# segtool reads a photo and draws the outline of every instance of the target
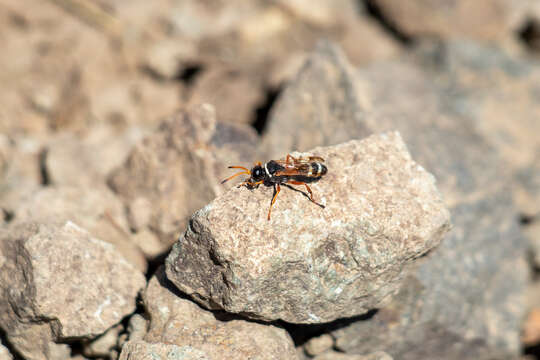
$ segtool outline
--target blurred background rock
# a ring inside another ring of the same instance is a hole
[[[326,146],[388,130],[399,130],[415,161],[435,175],[452,217],[455,228],[439,248],[426,256],[393,302],[357,320],[308,327],[284,324],[297,348],[298,357],[387,359],[540,358],[540,79],[540,2],[536,0],[418,0],[402,1],[380,0],[141,0],[125,1],[87,0],[0,0],[0,203],[2,228],[8,232],[25,222],[74,221],[94,236],[114,244],[131,265],[151,278],[177,237],[184,231],[191,214],[228,188],[219,184],[227,164],[245,164],[319,146]],[[56,334],[50,338],[65,344],[58,356],[118,357],[128,333],[128,319],[107,332],[107,350],[95,351],[96,338],[66,340]],[[0,354],[15,352],[5,328],[0,333]],[[320,352],[312,349],[318,336],[327,341]]]

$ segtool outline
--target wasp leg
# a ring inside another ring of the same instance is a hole
[[[271,203],[268,213],[268,220],[270,220],[270,218],[272,207],[273,206],[280,191],[280,186],[279,184],[275,184],[278,185],[274,187],[274,194]]]
[[[239,188],[245,185],[252,188],[258,187],[259,185],[263,183],[263,180],[259,181],[254,183],[252,182],[248,179],[237,186]]]
[[[309,197],[312,202],[324,208],[325,206],[321,204],[316,202],[313,198],[313,193],[309,186],[305,182],[295,181],[292,180],[288,182],[289,184],[298,185],[304,185],[309,193],[310,197]]]

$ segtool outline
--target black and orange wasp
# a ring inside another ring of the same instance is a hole
[[[312,191],[308,184],[319,180],[328,172],[327,167],[323,164],[324,158],[317,156],[311,156],[303,158],[296,158],[288,154],[285,160],[270,160],[263,165],[261,162],[257,162],[251,170],[241,166],[229,166],[228,168],[242,169],[243,171],[235,174],[226,179],[221,182],[222,184],[239,175],[245,174],[251,176],[237,187],[245,186],[249,189],[253,189],[262,184],[266,186],[273,186],[274,192],[268,213],[268,220],[270,220],[271,212],[272,208],[281,189],[280,185],[284,185],[290,187],[290,185],[304,185],[309,193],[309,199],[314,203],[324,208],[324,205],[318,203],[314,200]]]

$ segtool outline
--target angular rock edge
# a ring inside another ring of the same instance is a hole
[[[391,132],[328,147],[314,149],[308,153],[326,158],[329,173],[320,181],[311,185],[316,200],[326,205],[325,210],[315,205],[299,192],[283,187],[273,210],[271,222],[265,218],[272,192],[271,188],[263,186],[252,191],[234,187],[194,214],[185,233],[175,245],[166,262],[167,277],[182,291],[207,308],[224,310],[267,321],[279,319],[294,323],[320,323],[361,314],[377,306],[398,290],[406,268],[413,260],[437,246],[450,226],[450,216],[435,186],[435,178],[412,160],[398,132]]]

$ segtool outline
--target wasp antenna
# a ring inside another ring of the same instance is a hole
[[[248,172],[250,171],[250,170],[244,167],[240,166],[228,166],[229,169],[234,168],[242,169]]]
[[[221,181],[221,184],[223,184],[228,181],[232,179],[237,176],[244,174],[249,175],[251,174],[249,170],[244,168],[243,169],[247,170],[235,174]],[[233,167],[236,168],[243,168],[241,167]]]

